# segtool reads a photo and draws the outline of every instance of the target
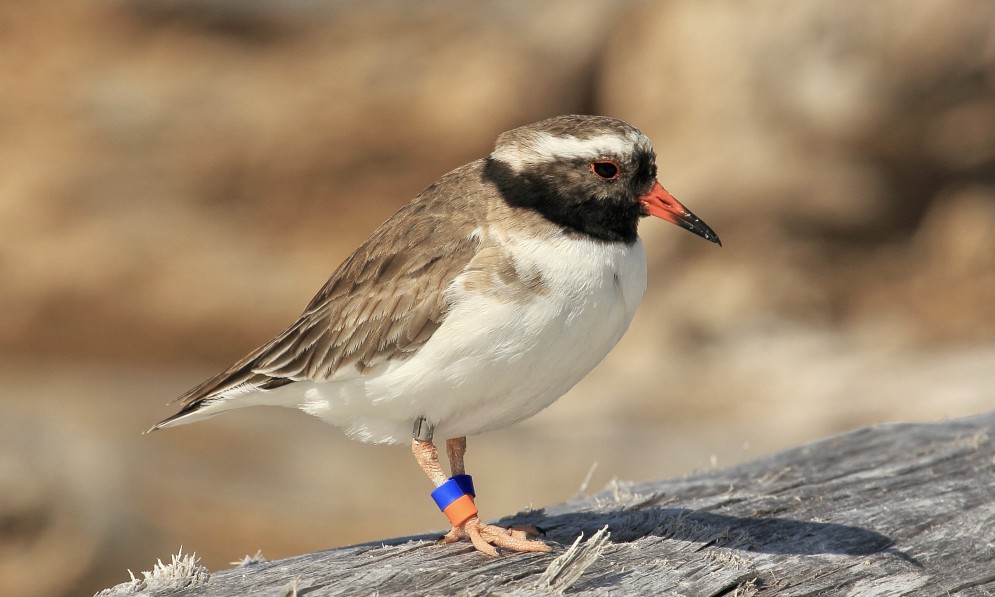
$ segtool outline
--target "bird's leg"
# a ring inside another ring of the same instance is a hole
[[[464,456],[466,449],[466,437],[461,437],[447,440],[446,445],[448,459],[450,463],[451,472],[453,476],[465,474],[464,460]]]
[[[424,440],[412,439],[412,451],[416,460],[423,470],[434,484],[438,487],[445,483],[447,479],[440,464],[436,448],[430,440]]]
[[[547,552],[552,549],[541,541],[529,540],[527,535],[524,531],[483,524],[478,516],[474,515],[460,525],[454,525],[451,531],[441,538],[439,542],[450,543],[465,538],[469,538],[477,550],[491,556],[497,556],[495,546],[502,547],[510,550],[524,552]],[[446,446],[452,474],[454,477],[465,474],[464,461],[464,456],[466,448],[466,437],[461,437],[447,440]],[[436,454],[436,466],[438,461]]]

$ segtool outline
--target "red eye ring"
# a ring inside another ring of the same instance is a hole
[[[617,163],[611,160],[597,160],[590,163],[590,169],[595,175],[604,180],[613,180],[619,177],[621,171]]]

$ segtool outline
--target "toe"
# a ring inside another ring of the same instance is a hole
[[[481,531],[481,526],[476,519],[473,519],[465,525],[466,532],[475,548],[484,554],[493,557],[497,557],[497,550],[491,545],[489,541],[482,536]],[[476,522],[476,524],[469,524],[472,522]]]
[[[518,552],[550,552],[551,548],[540,540],[530,540],[526,531],[518,528],[505,528],[481,523],[478,517],[474,516],[459,527],[455,527],[444,536],[439,539],[437,543],[453,543],[465,538],[469,538],[476,549],[487,556],[496,557],[498,553],[495,547],[499,547]]]
[[[517,525],[508,528],[515,531],[519,531],[523,533],[525,537],[538,537],[545,534],[545,530],[539,527],[532,525]]]
[[[513,530],[490,525],[485,525],[480,530],[481,535],[486,538],[488,542],[500,547],[511,550],[521,552],[547,552],[551,551],[551,547],[540,541],[527,539],[525,533],[521,531]]]
[[[439,544],[447,544],[457,542],[466,536],[461,527],[453,527],[448,533],[438,539],[437,542]]]

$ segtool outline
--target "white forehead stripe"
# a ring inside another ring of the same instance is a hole
[[[593,159],[616,156],[624,160],[632,156],[635,151],[652,151],[652,146],[646,137],[635,131],[622,134],[607,134],[583,139],[572,136],[554,136],[547,133],[534,133],[526,143],[505,144],[493,150],[491,157],[508,165],[517,172],[527,166],[552,162],[559,159]]]

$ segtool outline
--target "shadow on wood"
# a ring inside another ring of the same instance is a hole
[[[931,424],[889,424],[856,431],[726,470],[710,471],[680,479],[642,484],[613,483],[600,493],[560,505],[504,518],[499,524],[540,526],[556,549],[550,554],[506,554],[492,560],[463,545],[436,546],[430,536],[407,537],[319,552],[271,562],[247,560],[241,567],[210,574],[188,561],[181,574],[119,585],[100,595],[148,594],[177,596],[310,595],[539,595],[564,593],[594,595],[677,594],[695,596],[752,595],[995,595],[995,412],[963,420]]]

